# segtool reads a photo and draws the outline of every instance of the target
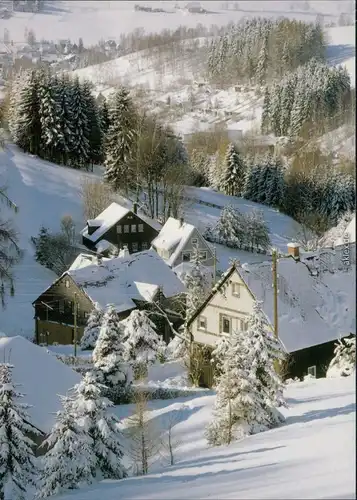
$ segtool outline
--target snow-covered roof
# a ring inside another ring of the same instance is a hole
[[[351,214],[347,214],[346,216],[342,217],[338,224],[334,227],[328,230],[323,236],[320,240],[319,245],[323,247],[334,247],[345,244],[346,242],[351,243],[356,243],[356,213],[351,218]]]
[[[13,337],[0,337],[0,356],[1,362],[8,362],[14,366],[13,373],[13,379],[15,383],[21,384],[18,390],[24,394],[23,402],[32,405],[28,410],[30,421],[37,428],[45,433],[49,432],[55,421],[55,416],[53,413],[61,409],[61,404],[58,395],[66,395],[69,390],[80,381],[81,376],[53,355],[47,352],[45,348],[36,345],[20,336]]]
[[[96,255],[81,253],[76,258],[72,264],[69,269],[71,271],[85,267],[90,266],[88,265],[96,264],[97,262],[98,257]],[[111,259],[103,258],[102,257],[102,261],[110,260]]]
[[[184,292],[185,288],[175,273],[171,270],[154,250],[143,251],[128,256],[109,259],[104,259],[101,265],[95,264],[73,270],[69,270],[66,274],[70,275],[77,285],[81,287],[93,302],[97,302],[103,308],[112,303],[119,313],[136,307],[134,300],[152,302],[160,286],[164,295],[169,298]]]
[[[116,249],[115,245],[104,239],[102,240],[100,240],[96,245],[96,249],[98,253],[102,253],[106,251],[115,251]]]
[[[356,317],[355,312],[355,287],[356,269],[353,265],[351,272],[322,272],[318,277],[312,276],[307,266],[303,263],[290,258],[279,259],[278,268],[278,293],[279,336],[287,351],[292,352],[331,341],[337,339],[340,335],[344,336],[355,330]],[[238,269],[240,274],[256,298],[263,302],[263,310],[273,325],[273,299],[271,262],[260,264],[254,264]]]
[[[81,234],[91,241],[95,242],[112,227],[131,211],[131,209],[123,206],[115,202],[113,202],[101,213],[96,218],[87,221],[87,225],[81,232]],[[161,229],[161,225],[156,221],[148,217],[140,212],[141,213],[136,213],[137,216],[149,225],[155,229],[159,231]],[[95,227],[99,227],[92,234],[88,234],[88,226]]]
[[[355,243],[356,241],[356,216],[355,214],[345,229],[341,237],[337,238],[334,244],[335,247],[347,243]]]
[[[90,226],[94,227],[99,226],[97,230],[90,235],[88,233],[88,227],[84,228],[81,232],[82,235],[93,242],[95,242],[107,231],[115,224],[119,221],[126,215],[130,212],[129,208],[122,206],[115,202],[113,202],[101,213],[94,219],[88,220]]]
[[[174,272],[175,272],[182,282],[184,282],[186,274],[191,274],[194,267],[194,264],[191,262],[183,262],[173,268]],[[210,285],[213,281],[213,268],[204,266],[201,264],[200,268],[202,273],[205,277],[207,281]]]
[[[166,222],[159,234],[152,242],[152,246],[157,249],[169,251],[174,250],[167,262],[169,265],[173,265],[176,259],[185,246],[191,235],[195,229],[195,226],[170,217]]]

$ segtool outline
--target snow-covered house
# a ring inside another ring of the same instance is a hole
[[[88,220],[86,226],[81,232],[83,244],[90,250],[100,252],[106,255],[111,244],[120,249],[126,246],[130,253],[135,253],[140,251],[149,249],[152,241],[158,234],[161,228],[159,223],[138,212],[135,202],[131,209],[113,202],[102,212],[94,219]]]
[[[170,321],[178,326],[182,323],[185,287],[173,271],[160,257],[153,249],[147,251],[111,259],[100,259],[88,265],[78,263],[59,278],[32,303],[35,309],[36,342],[40,343],[42,339],[46,338],[48,343],[70,344],[81,338],[89,314],[97,303],[103,309],[110,304],[114,305],[120,316],[124,319],[135,308],[151,308],[157,310],[153,303],[159,303],[161,309],[165,310]],[[169,340],[169,335],[171,331],[167,322],[163,321],[160,332],[165,340]],[[75,330],[75,318],[77,326]]]
[[[288,376],[301,376],[309,372],[316,372],[317,376],[323,375],[327,364],[332,359],[334,342],[341,336],[346,336],[355,331],[355,266],[349,272],[322,273],[318,276],[314,276],[306,264],[290,255],[289,257],[280,259],[278,263],[278,336],[286,352],[291,355],[288,369]],[[232,265],[188,322],[189,327],[195,342],[212,347],[223,337],[236,329],[246,331],[248,327],[247,322],[255,300],[260,300],[269,325],[273,325],[273,295],[271,262],[248,265]]]
[[[0,335],[0,359],[13,365],[13,379],[16,384],[20,384],[19,389],[24,395],[22,402],[29,405],[28,412],[31,426],[40,432],[40,436],[30,435],[39,445],[51,429],[55,421],[55,413],[61,409],[61,404],[58,395],[66,395],[71,388],[80,381],[81,376],[44,348],[36,345],[21,336],[8,337]]]
[[[195,248],[199,249],[202,264],[206,267],[210,267],[214,265],[214,256],[211,249],[196,227],[183,221],[183,219],[178,220],[170,217],[166,222],[159,234],[152,242],[152,246],[157,252],[166,262],[170,267],[175,268],[183,263],[190,263]]]

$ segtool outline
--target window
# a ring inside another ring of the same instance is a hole
[[[117,234],[122,234],[122,226],[121,225],[117,225],[117,229],[116,227],[117,231]]]
[[[68,288],[69,288],[69,280],[65,280],[65,287]]]
[[[197,238],[193,238],[191,241],[192,245],[197,245],[198,243],[198,239]]]
[[[138,231],[139,233],[143,233],[144,231],[144,224],[138,224]]]
[[[229,334],[231,333],[231,319],[229,316],[221,315],[220,316],[220,333],[224,333]]]
[[[243,331],[247,331],[248,329],[248,322],[247,322],[244,320],[240,320],[240,330]]]
[[[233,281],[232,286],[232,295],[236,297],[240,297],[240,289],[241,285],[238,283],[234,283]]]
[[[124,225],[124,233],[129,233],[129,225]]]
[[[142,250],[147,250],[148,248],[149,247],[147,242],[142,242]]]
[[[64,300],[59,300],[59,304],[58,302],[59,308],[59,312],[63,314],[64,312]]]
[[[207,319],[205,318],[206,317],[200,316],[198,320],[198,329],[201,330],[207,330]]]
[[[190,252],[183,252],[182,254],[182,258],[183,262],[189,262],[191,258],[191,256]]]
[[[137,232],[137,228],[136,224],[132,224],[131,227],[131,233],[135,233]]]
[[[133,242],[132,245],[132,252],[137,252],[138,250],[138,244],[137,242]]]
[[[308,375],[310,375],[314,377],[315,379],[316,377],[316,366],[310,366],[312,367],[308,367]]]
[[[205,251],[201,251],[199,257],[201,261],[203,261],[207,260],[207,252]]]

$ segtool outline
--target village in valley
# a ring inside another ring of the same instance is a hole
[[[0,2],[0,358],[0,500],[27,500],[46,498],[83,500],[206,498],[355,498],[355,385],[356,291],[355,102],[355,27],[353,1],[311,1],[255,2],[109,2],[25,0]]]

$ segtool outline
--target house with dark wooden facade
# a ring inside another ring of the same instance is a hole
[[[334,345],[338,338],[348,336],[355,331],[356,322],[355,305],[355,266],[351,266],[349,273],[338,269],[312,273],[308,264],[300,260],[298,244],[290,244],[287,257],[279,259],[278,266],[278,338],[288,356],[284,372],[284,378],[302,377],[309,373],[317,377],[324,376],[329,363],[333,357]],[[221,339],[229,335],[235,330],[248,331],[248,316],[252,313],[254,301],[260,301],[267,321],[267,328],[273,335],[273,311],[274,299],[273,295],[271,262],[246,265],[233,264],[214,288],[211,293],[190,319],[188,325],[193,341],[212,350]],[[213,376],[206,365],[204,385],[210,385]]]
[[[157,310],[155,303],[159,304],[161,310],[166,311],[168,320],[178,328],[183,322],[185,305],[185,287],[176,275],[153,249],[123,257],[99,260],[95,263],[87,261],[87,265],[68,270],[49,287],[34,301],[36,342],[52,344],[56,342],[60,344],[70,344],[80,340],[87,322],[88,316],[96,304],[104,309],[110,304],[114,305],[121,318],[126,318],[135,308]],[[161,319],[152,317],[165,341],[169,341],[171,334],[171,329],[167,321],[162,321],[162,314]]]
[[[150,248],[152,241],[156,238],[162,226],[156,221],[144,215],[137,210],[137,204],[134,203],[132,209],[122,206],[117,203],[113,202],[101,213],[94,219],[87,221],[87,225],[81,232],[83,245],[90,250],[106,255],[106,250],[110,251],[113,246],[119,250],[126,246],[130,254],[146,250]]]

